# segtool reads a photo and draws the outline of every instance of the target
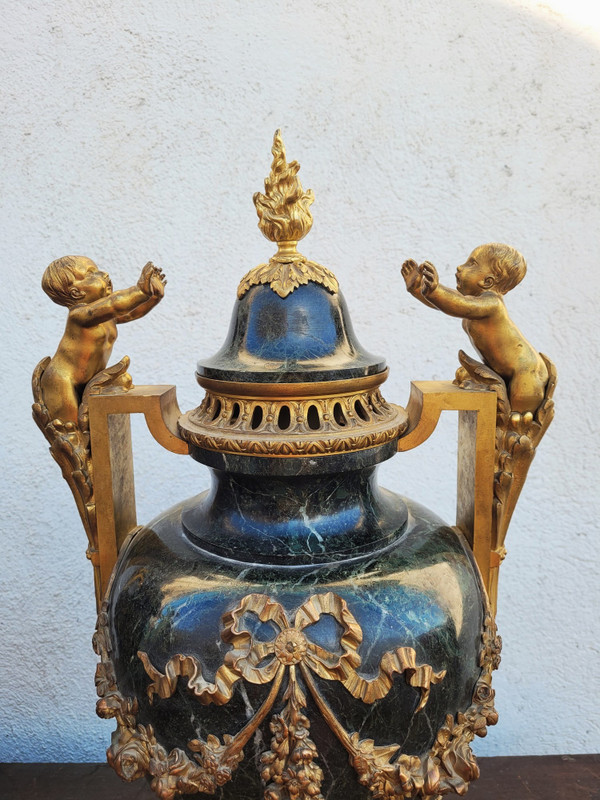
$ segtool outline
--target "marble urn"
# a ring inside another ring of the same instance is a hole
[[[310,230],[312,194],[301,189],[296,162],[287,163],[280,136],[276,133],[271,173],[255,202],[262,232],[277,245],[276,255],[240,280],[229,332],[219,352],[198,362],[196,377],[205,394],[198,408],[181,415],[171,387],[133,387],[126,379],[127,362],[105,370],[84,389],[77,423],[60,423],[44,406],[43,377],[48,361],[38,366],[36,418],[73,489],[91,542],[88,554],[95,568],[99,613],[96,632],[98,715],[117,721],[107,754],[110,765],[127,781],[145,777],[162,800],[185,795],[214,795],[225,800],[333,800],[438,798],[449,793],[463,794],[479,771],[470,744],[497,721],[491,677],[501,658],[492,609],[501,547],[494,535],[493,501],[498,419],[497,392],[488,386],[443,382],[415,383],[407,410],[385,400],[381,388],[388,374],[385,360],[362,349],[336,278],[327,268],[300,255],[296,244]],[[443,408],[460,412],[457,520],[452,525],[378,480],[378,465],[428,438]],[[211,474],[212,488],[169,509],[147,524],[136,525],[132,494],[128,414],[142,411],[155,438],[172,451],[188,454]],[[162,276],[157,270],[140,291],[161,296]],[[74,477],[77,464],[89,483]]]

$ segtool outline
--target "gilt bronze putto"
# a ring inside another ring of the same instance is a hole
[[[109,277],[88,258],[70,255],[52,262],[44,274],[43,287],[52,300],[68,307],[67,327],[55,355],[40,362],[33,375],[34,417],[73,492],[88,537],[99,612],[93,646],[100,659],[96,674],[97,714],[117,722],[106,757],[127,782],[144,776],[162,800],[201,793],[239,800],[308,800],[312,798],[439,799],[447,793],[463,794],[479,771],[469,744],[497,721],[491,678],[501,659],[494,618],[498,572],[509,522],[538,444],[553,416],[554,365],[532,347],[509,317],[503,298],[525,276],[526,262],[516,249],[497,243],[478,246],[457,270],[457,290],[441,285],[434,265],[407,260],[401,269],[409,293],[426,305],[460,319],[482,362],[462,353],[454,382],[413,382],[407,409],[388,402],[380,391],[388,373],[385,361],[360,347],[334,273],[296,250],[312,225],[313,192],[302,190],[298,162],[288,162],[279,131],[264,192],[253,196],[262,233],[278,247],[269,261],[250,270],[239,284],[230,330],[219,352],[198,362],[196,377],[206,394],[197,409],[180,413],[172,386],[132,386],[127,357],[108,367],[119,324],[143,316],[162,299],[166,282],[163,271],[147,263],[135,287],[113,292]],[[426,441],[444,409],[459,414],[457,519],[449,526],[427,509],[377,484],[377,464]],[[143,413],[154,438],[173,453],[188,454],[211,470],[212,488],[139,526],[136,519],[129,414]]]

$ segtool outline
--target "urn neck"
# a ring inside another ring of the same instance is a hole
[[[240,561],[256,563],[287,563],[291,566],[342,560],[384,547],[394,541],[403,532],[407,518],[406,506],[399,497],[378,486],[375,467],[317,476],[275,476],[267,478],[212,469],[212,488],[200,498],[198,504],[183,514],[183,522],[186,533],[195,544],[210,552]]]

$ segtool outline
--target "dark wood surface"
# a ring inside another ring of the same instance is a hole
[[[471,786],[468,795],[469,800],[600,800],[600,755],[578,755],[574,756],[540,756],[480,758],[481,778]],[[106,764],[0,764],[0,800],[151,800],[155,797],[144,780],[125,785]]]

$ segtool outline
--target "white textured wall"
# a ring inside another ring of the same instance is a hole
[[[92,575],[74,503],[29,415],[31,370],[41,357],[54,351],[66,317],[40,290],[41,273],[50,260],[68,253],[85,253],[110,270],[116,288],[131,284],[148,258],[163,266],[170,280],[165,300],[147,319],[122,327],[113,355],[130,354],[136,383],[177,383],[182,409],[200,402],[193,374],[195,359],[215,351],[225,335],[239,277],[272,253],[257,229],[251,197],[269,170],[271,135],[281,125],[290,157],[301,161],[304,185],[315,190],[314,228],[302,250],[336,271],[360,338],[369,349],[386,354],[392,369],[385,395],[400,404],[408,398],[409,380],[452,378],[458,349],[466,344],[459,322],[421,306],[405,294],[399,268],[404,257],[431,258],[448,281],[471,247],[492,239],[512,243],[527,256],[531,272],[508,300],[511,313],[537,348],[555,358],[560,373],[556,420],[540,450],[509,534],[509,555],[501,574],[499,624],[506,646],[496,684],[501,722],[476,749],[486,755],[598,751],[600,747],[598,720],[598,583],[597,572],[598,244],[599,34],[547,5],[521,0],[466,0],[196,2],[34,1],[4,5],[2,30],[1,264],[5,312],[2,317],[3,379],[1,518],[0,760],[102,760],[113,724],[95,718]],[[427,445],[382,467],[382,480],[453,517],[455,421],[450,418]],[[190,460],[166,454],[136,427],[140,519],[206,485],[206,470]]]

